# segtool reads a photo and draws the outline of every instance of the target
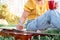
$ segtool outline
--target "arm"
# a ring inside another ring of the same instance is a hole
[[[34,7],[33,8],[33,4],[32,0],[28,0],[26,4],[24,6],[24,11],[21,17],[18,25],[17,24],[17,29],[20,29],[18,30],[23,29],[23,25],[26,19],[30,13],[31,11]]]
[[[29,14],[29,11],[24,10],[24,11],[21,18],[20,19],[20,23],[23,24],[24,24],[25,21]]]
[[[20,19],[18,26],[17,24],[17,29],[20,30],[24,29],[23,28],[23,25],[26,19],[29,14],[29,12],[25,10],[24,11],[21,18]]]

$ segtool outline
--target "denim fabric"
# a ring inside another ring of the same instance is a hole
[[[34,20],[27,25],[27,30],[42,30],[46,29],[54,27],[52,28],[55,28],[60,29],[60,13],[55,10],[48,10],[48,11]]]
[[[26,28],[28,24],[34,20],[28,20],[26,24],[25,23]]]

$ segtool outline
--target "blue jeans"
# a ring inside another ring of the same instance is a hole
[[[48,11],[34,20],[27,25],[27,30],[31,31],[32,30],[44,30],[49,28],[53,28],[60,29],[60,13],[55,10],[48,10]]]
[[[26,28],[28,24],[34,20],[30,20],[26,21],[27,23],[25,24]]]

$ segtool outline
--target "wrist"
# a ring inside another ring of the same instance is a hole
[[[23,26],[23,24],[21,23],[17,24],[20,26]]]
[[[20,19],[19,24],[23,24],[23,21],[21,20]]]

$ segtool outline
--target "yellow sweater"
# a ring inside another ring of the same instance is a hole
[[[45,1],[44,5],[41,5],[37,4],[35,0],[28,0],[24,7],[24,10],[29,11],[29,14],[27,18],[29,19],[27,20],[35,19],[36,17],[41,15],[48,10],[48,0],[45,0]]]

